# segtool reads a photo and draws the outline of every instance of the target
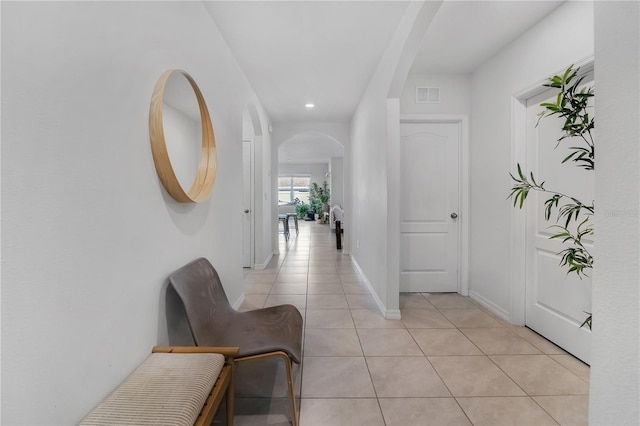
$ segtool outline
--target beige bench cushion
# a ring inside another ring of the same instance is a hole
[[[153,353],[113,392],[79,424],[84,425],[193,425],[199,414],[224,365],[225,360],[223,355],[207,353],[187,354]]]

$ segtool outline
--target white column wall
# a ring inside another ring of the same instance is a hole
[[[638,167],[640,163],[640,5],[636,2],[597,2],[595,6],[595,79],[596,97],[595,110],[597,151],[596,174],[596,205],[597,211],[593,293],[593,329],[589,419],[591,425],[640,425],[640,218],[640,175]]]
[[[511,285],[510,277],[511,251],[511,216],[513,205],[506,198],[510,191],[511,181],[508,173],[513,167],[511,156],[511,132],[512,126],[511,101],[515,94],[540,83],[547,78],[571,65],[593,55],[593,4],[589,2],[567,2],[555,10],[527,32],[474,71],[472,75],[470,148],[471,188],[470,296],[483,303],[497,314],[505,318],[511,315]]]
[[[430,2],[422,3],[412,2],[408,6],[396,33],[385,51],[353,117],[351,128],[351,149],[344,161],[351,161],[352,215],[347,212],[347,221],[353,231],[346,235],[352,256],[364,273],[382,312],[389,318],[399,318],[399,257],[397,248],[399,244],[399,206],[397,202],[389,202],[389,194],[396,194],[399,189],[399,106],[402,89],[420,43],[429,24],[440,6],[440,2]]]
[[[168,343],[165,309],[166,277],[175,269],[202,255],[216,266],[232,303],[240,297],[242,274],[241,216],[242,202],[242,114],[246,103],[259,104],[236,61],[201,2],[3,2],[2,7],[2,366],[2,424],[75,424],[147,356],[153,345]],[[171,67],[188,70],[201,89],[212,116],[218,151],[217,179],[211,198],[199,204],[179,204],[166,194],[155,172],[149,143],[148,118],[152,90],[160,74]],[[260,108],[261,122],[269,120]]]

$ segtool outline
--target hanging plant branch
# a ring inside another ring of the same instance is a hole
[[[585,269],[591,269],[593,266],[593,257],[583,244],[583,237],[593,235],[593,228],[588,223],[590,217],[586,217],[577,227],[576,231],[572,233],[566,227],[558,225],[552,225],[551,228],[556,228],[560,231],[548,238],[553,239],[562,239],[562,242],[571,244],[572,246],[565,249],[558,253],[561,257],[560,265],[564,267],[569,267],[568,273],[575,272],[579,277],[586,276]]]
[[[556,221],[557,222],[564,218],[565,220],[565,227],[568,227],[572,218],[577,221],[580,214],[593,215],[595,209],[593,203],[586,205],[579,200],[562,193],[545,189],[544,186],[545,182],[540,183],[536,183],[533,173],[530,173],[530,180],[523,173],[520,164],[517,164],[518,178],[510,173],[511,178],[515,183],[508,198],[514,199],[514,207],[518,206],[522,210],[525,200],[531,190],[542,192],[553,195],[545,201],[545,220],[549,221],[554,208],[558,209],[558,215]],[[564,204],[558,208],[560,202],[563,198],[569,199],[573,202]]]
[[[595,146],[591,132],[595,126],[594,117],[589,115],[589,99],[594,96],[593,86],[579,88],[584,78],[578,76],[579,68],[574,69],[571,65],[562,76],[555,76],[542,86],[560,89],[554,103],[543,103],[539,105],[545,109],[538,114],[538,124],[542,118],[556,115],[565,119],[562,129],[563,134],[558,140],[558,146],[564,139],[578,137],[583,144],[569,147],[570,153],[563,159],[562,163],[572,160],[579,167],[589,170],[594,170],[595,164]]]
[[[522,209],[530,192],[535,191],[549,195],[545,203],[545,220],[549,221],[556,211],[555,224],[549,227],[557,231],[548,238],[561,240],[567,247],[557,254],[561,256],[560,267],[567,267],[567,273],[576,273],[579,277],[588,276],[586,271],[593,268],[594,258],[584,245],[583,239],[595,235],[590,219],[596,211],[594,203],[587,204],[572,196],[545,188],[545,181],[538,183],[531,171],[528,175],[522,171],[521,165],[517,163],[517,177],[510,173],[513,185],[508,198],[513,200],[513,205]],[[574,69],[571,65],[563,75],[550,78],[544,86],[559,89],[555,102],[548,102],[540,104],[544,109],[538,115],[536,128],[544,117],[557,116],[563,118],[562,135],[557,141],[556,148],[567,139],[577,142],[568,148],[569,154],[560,162],[563,164],[570,161],[584,170],[595,170],[595,147],[592,131],[595,127],[594,117],[589,115],[590,106],[589,101],[594,95],[594,87],[580,87],[585,77],[579,77],[579,68]],[[591,330],[592,318],[591,313],[585,312],[588,316],[579,327],[588,326]],[[578,225],[572,230],[570,226],[572,222]]]

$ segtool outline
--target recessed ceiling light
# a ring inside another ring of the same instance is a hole
[[[306,106],[305,107],[309,109],[313,108],[316,106],[312,103],[308,103],[304,105]]]

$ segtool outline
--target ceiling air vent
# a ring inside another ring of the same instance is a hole
[[[440,87],[416,87],[416,103],[440,103]]]

